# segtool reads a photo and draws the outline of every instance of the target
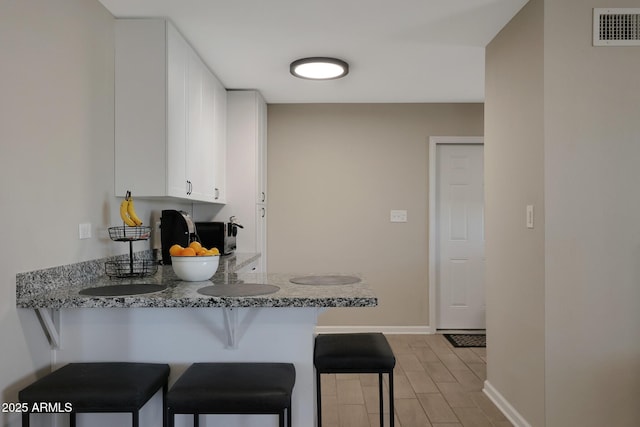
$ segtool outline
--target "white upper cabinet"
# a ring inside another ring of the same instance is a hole
[[[237,237],[238,247],[249,252],[253,251],[261,253],[256,271],[263,273],[266,269],[266,253],[267,189],[266,181],[267,141],[267,105],[259,92],[252,90],[229,90],[227,94],[227,129],[228,147],[227,157],[229,165],[243,165],[229,169],[227,175],[229,180],[228,185],[230,193],[229,201],[232,205],[234,214],[245,228]]]
[[[225,203],[226,193],[224,176],[225,170],[226,120],[226,90],[175,28],[165,19],[117,19],[116,24],[115,78],[115,191],[117,196],[123,196],[128,189],[137,197],[174,197],[203,202]]]

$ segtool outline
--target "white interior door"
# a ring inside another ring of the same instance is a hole
[[[484,245],[484,215],[483,144],[437,144],[436,151],[436,279],[438,305],[437,312],[437,329],[485,329],[484,270],[485,266]]]

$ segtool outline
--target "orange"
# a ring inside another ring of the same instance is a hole
[[[214,247],[215,248],[212,248],[208,251],[213,255],[219,255],[220,253],[218,249]]]
[[[171,246],[169,250],[169,254],[172,256],[180,256],[180,252],[184,249],[181,245],[177,244],[175,244]]]
[[[198,250],[202,249],[202,244],[201,246],[200,242],[194,241],[190,243],[188,247],[189,247],[195,250],[196,252],[196,254]]]
[[[182,249],[179,256],[196,256],[196,253],[194,249],[190,247],[188,247],[183,249]]]
[[[205,248],[201,248],[197,250],[196,251],[196,255],[199,256],[207,255],[207,251],[208,252]]]

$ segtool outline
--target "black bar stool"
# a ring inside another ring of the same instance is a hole
[[[287,422],[287,427],[291,427],[291,402],[296,373],[294,365],[289,363],[195,363],[184,372],[167,393],[168,426],[173,427],[175,414],[194,414],[194,427],[199,427],[199,414],[278,414],[280,427],[285,427],[285,415]]]
[[[317,424],[317,427],[322,427],[321,412],[321,374],[338,374],[355,373],[359,374],[372,373],[378,373],[380,416],[380,426],[384,426],[383,403],[383,373],[388,374],[389,384],[390,418],[390,427],[394,426],[393,370],[395,366],[395,356],[385,336],[381,333],[348,333],[344,334],[320,334],[315,338],[314,359],[314,364],[316,371]]]
[[[113,413],[132,412],[132,427],[139,427],[139,411],[144,405],[158,390],[163,389],[163,406],[164,408],[170,366],[165,364],[119,362],[107,362],[105,363],[70,363],[36,381],[19,392],[19,402],[28,404],[29,412],[22,412],[22,427],[29,427],[30,412],[34,405],[48,404],[55,408],[56,404],[61,405],[60,412],[70,411],[70,427],[76,427],[76,413],[107,412]],[[163,426],[166,426],[166,417],[163,412]],[[65,404],[71,407],[66,409]]]

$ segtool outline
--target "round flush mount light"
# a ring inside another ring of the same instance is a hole
[[[290,68],[291,75],[301,78],[316,80],[327,80],[340,78],[346,76],[349,71],[349,67],[346,62],[338,59],[325,57],[311,57],[297,60],[291,63]]]

